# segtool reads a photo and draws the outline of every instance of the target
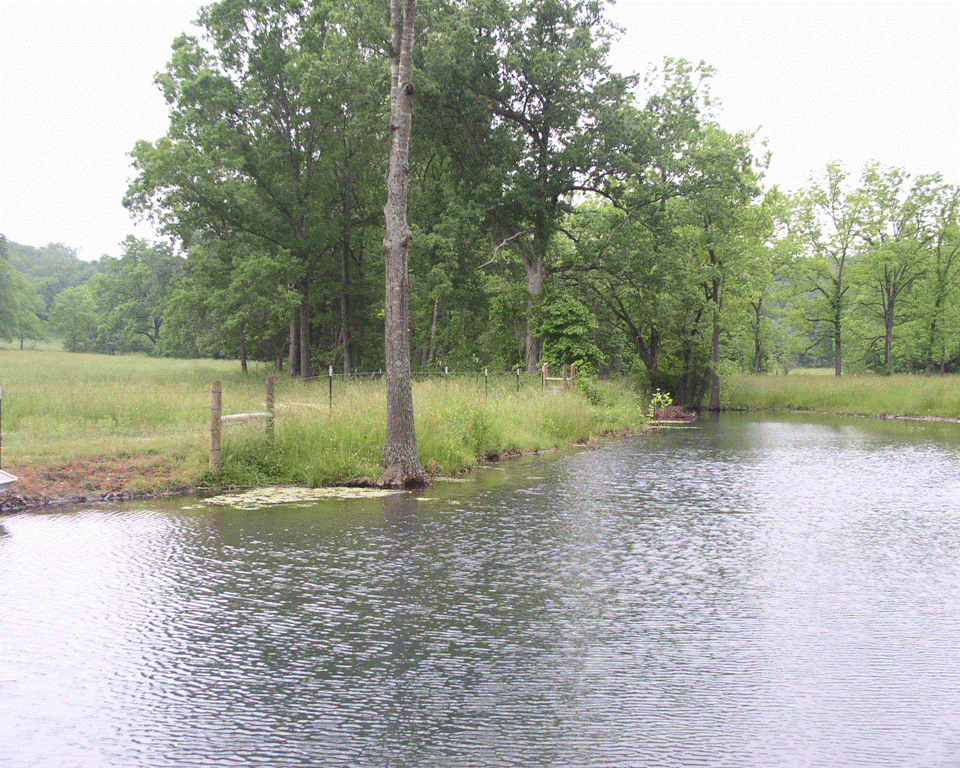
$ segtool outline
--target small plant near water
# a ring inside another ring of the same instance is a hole
[[[651,415],[655,417],[665,409],[670,407],[673,403],[672,398],[670,394],[659,389],[657,389],[651,397],[650,406]]]

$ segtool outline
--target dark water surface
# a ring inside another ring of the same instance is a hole
[[[149,503],[0,517],[0,765],[10,768],[245,766],[790,766],[960,766],[960,425],[724,414],[720,419],[612,444],[599,450],[516,461],[477,471],[468,482],[438,484],[423,495],[238,510],[190,504]]]

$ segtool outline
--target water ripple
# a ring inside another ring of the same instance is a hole
[[[924,430],[858,426],[855,422],[743,417],[623,442],[570,456],[525,460],[416,497],[239,512],[197,506],[12,516],[0,541],[3,661],[0,671],[0,762],[5,766],[304,766],[791,766],[946,766],[960,763],[960,645],[960,531],[959,440],[934,440]]]

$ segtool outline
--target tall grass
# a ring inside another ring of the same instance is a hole
[[[792,374],[787,376],[771,375],[735,375],[725,381],[725,407],[737,409],[778,409],[875,416],[892,415],[960,418],[960,376],[874,375],[842,376],[796,376]]]
[[[272,372],[263,367],[243,376],[236,361],[154,359],[149,357],[89,355],[45,351],[0,349],[4,466],[37,461],[57,462],[80,456],[156,454],[179,465],[198,482],[221,485],[251,485],[266,482],[295,482],[321,486],[365,475],[378,476],[385,435],[385,382],[336,378],[332,385],[327,376],[309,383],[277,376],[275,440],[267,442],[262,421],[223,424],[223,472],[213,476],[206,468],[209,439],[210,383],[223,381],[223,414],[264,411],[264,381]],[[516,377],[486,380],[475,377],[418,382],[413,387],[419,452],[425,468],[437,474],[458,472],[490,454],[561,447],[590,440],[604,433],[634,428],[642,421],[640,399],[627,387],[612,383],[586,382],[575,391],[542,389],[537,381],[525,381],[518,391]]]
[[[519,392],[505,385],[486,389],[472,380],[418,382],[414,386],[414,404],[419,454],[424,467],[433,474],[455,474],[492,455],[562,447],[589,441],[606,433],[636,428],[642,421],[640,399],[626,387],[613,383],[593,384],[590,401],[584,392],[526,387]],[[265,482],[299,482],[315,485],[337,483],[361,476],[377,477],[385,438],[385,395],[382,381],[341,383],[330,407],[325,385],[285,387],[287,400],[278,404],[275,441],[271,444],[259,431],[239,433],[225,442],[222,483],[247,485]]]
[[[209,383],[220,378],[228,382],[234,396],[248,410],[262,410],[263,391],[262,378],[242,376],[235,361],[157,359],[144,356],[114,356],[31,350],[0,350],[0,384],[2,392],[3,463],[63,460],[83,455],[164,452],[203,454],[208,443]]]

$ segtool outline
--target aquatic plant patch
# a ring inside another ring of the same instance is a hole
[[[242,492],[223,494],[204,499],[204,503],[244,510],[255,510],[277,505],[291,505],[308,506],[316,501],[335,499],[342,500],[364,498],[376,498],[405,492],[401,491],[370,488],[352,488],[344,487],[322,488],[290,487],[265,487]]]

